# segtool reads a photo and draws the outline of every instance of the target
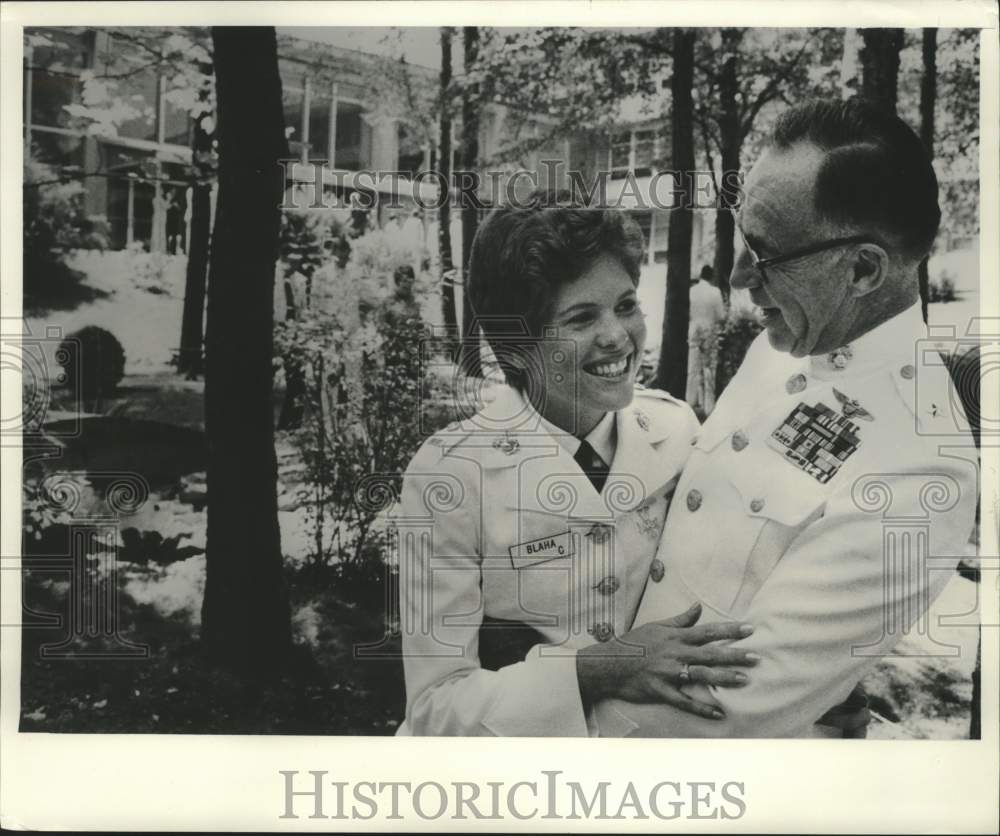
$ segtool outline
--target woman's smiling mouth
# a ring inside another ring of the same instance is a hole
[[[616,380],[621,378],[628,373],[634,353],[631,353],[615,361],[600,361],[595,363],[585,364],[583,367],[587,373],[600,378],[610,380]]]

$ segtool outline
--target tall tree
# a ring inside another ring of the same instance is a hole
[[[454,267],[452,259],[451,220],[451,193],[450,188],[452,177],[451,157],[452,151],[452,117],[450,100],[452,93],[452,32],[450,27],[440,27],[441,62],[440,79],[440,103],[438,169],[442,177],[443,193],[440,200],[438,240],[443,322],[450,329],[458,328],[454,289]]]
[[[479,48],[479,31],[477,27],[463,27],[464,63],[466,82],[462,89],[462,167],[467,172],[477,172],[479,168],[479,113],[480,105],[478,84],[469,81],[476,64]],[[469,268],[472,246],[479,222],[479,213],[475,205],[467,200],[461,208],[462,240],[463,314],[462,320],[463,336],[463,358],[462,367],[468,374],[480,375],[480,362],[478,330],[472,328],[474,315],[468,291],[469,283]]]
[[[287,157],[275,32],[271,27],[215,27],[213,32],[218,117],[219,187],[208,287],[206,378],[206,430],[208,441],[208,474],[207,577],[202,613],[202,642],[211,657],[242,672],[266,675],[276,672],[287,658],[291,643],[289,604],[283,576],[276,494],[277,468],[273,442],[272,373],[273,289],[283,185],[278,160]]]
[[[192,135],[192,195],[190,237],[188,243],[184,301],[178,371],[192,378],[200,376],[203,370],[203,341],[205,300],[211,229],[211,191],[216,169],[210,127],[214,127],[212,113],[209,107],[210,89],[205,85],[198,94],[204,108],[195,116]],[[211,73],[211,64],[206,63],[200,68],[206,77]]]
[[[900,54],[904,41],[904,31],[900,29],[876,28],[866,28],[861,31],[864,45],[860,52],[860,58],[862,66],[862,96],[870,100],[886,110],[895,114],[897,103],[898,80],[900,61]]]
[[[920,91],[920,135],[930,158],[934,157],[935,111],[937,88],[937,70],[936,63],[937,41],[937,28],[924,28],[922,39],[922,61],[923,67]],[[926,323],[928,314],[929,282],[928,259],[924,258],[919,265],[919,288],[923,318]]]
[[[725,28],[719,30],[701,30],[697,41],[695,63],[698,94],[695,107],[695,119],[703,139],[706,160],[710,171],[719,170],[721,177],[715,184],[718,206],[715,221],[714,269],[722,294],[729,298],[728,280],[734,261],[734,223],[731,210],[738,202],[740,170],[745,147],[753,136],[759,141],[758,117],[770,104],[833,90],[833,72],[810,72],[810,64],[831,65],[842,49],[839,34],[829,29],[780,31]]]
[[[678,28],[673,31],[673,68],[671,82],[672,112],[671,132],[672,164],[677,180],[675,194],[676,206],[671,212],[668,234],[668,268],[662,340],[656,380],[657,386],[680,398],[685,398],[686,388],[690,302],[691,253],[693,222],[694,170],[694,111],[693,96],[695,31]]]

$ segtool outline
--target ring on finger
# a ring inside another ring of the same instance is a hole
[[[679,675],[679,680],[681,684],[687,684],[691,682],[691,677],[690,668],[688,663],[684,662],[681,667]]]

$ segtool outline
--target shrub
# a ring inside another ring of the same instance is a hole
[[[124,375],[125,353],[121,343],[108,331],[97,326],[87,326],[69,335],[59,346],[58,361],[64,370],[65,382],[74,392],[79,393],[86,402],[113,395]]]
[[[102,217],[87,217],[83,208],[84,185],[79,181],[63,178],[56,168],[29,157],[24,162],[23,209],[23,235],[25,264],[50,263],[58,260],[71,249],[104,249],[108,246],[107,223]]]
[[[930,280],[928,284],[928,302],[935,303],[945,303],[958,300],[954,281],[946,274],[942,274],[939,280]]]
[[[412,271],[413,252],[397,247],[384,231],[374,231],[355,241],[349,263],[341,270],[331,259],[315,270],[310,305],[295,318],[276,325],[276,354],[281,354],[286,368],[299,367],[303,376],[305,409],[301,429],[293,436],[305,462],[308,491],[312,498],[309,521],[314,541],[312,560],[323,565],[336,558],[337,564],[355,564],[353,569],[342,567],[345,577],[372,578],[371,553],[382,554],[386,535],[375,523],[398,493],[402,473],[421,440],[418,413],[424,386],[420,375],[419,350],[425,334],[417,300],[428,280]]]
[[[752,312],[741,309],[732,309],[718,336],[718,362],[716,370],[715,390],[717,398],[738,370],[750,345],[763,329],[763,327]]]

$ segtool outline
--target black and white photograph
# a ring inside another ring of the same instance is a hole
[[[80,24],[80,13],[34,25],[26,3],[4,23],[8,75],[19,73],[19,110],[4,86],[5,155],[19,114],[22,158],[4,190],[4,244],[21,243],[19,261],[5,255],[3,284],[4,622],[5,736],[46,741],[218,740],[379,742],[380,759],[430,738],[531,738],[593,760],[621,745],[654,763],[685,742],[756,740],[762,754],[782,739],[859,760],[876,751],[919,762],[944,742],[995,750],[982,792],[995,798],[997,545],[996,404],[1000,314],[996,309],[996,183],[984,179],[983,150],[996,148],[996,124],[984,120],[983,66],[996,67],[996,23],[899,26],[799,25],[760,15],[751,26],[641,24],[641,15],[598,26],[493,13],[491,26],[438,6],[424,23],[400,25],[387,2],[366,18],[322,3],[311,24],[271,3],[271,25],[192,14],[190,23]],[[693,817],[750,822],[752,774],[702,780],[674,762],[671,775],[597,793],[534,762],[519,788],[440,783],[432,794],[366,781],[345,788],[314,759],[263,760],[274,814],[265,829],[398,818],[462,829],[453,819],[615,819],[678,827]],[[825,819],[799,810],[787,824],[813,833]]]

